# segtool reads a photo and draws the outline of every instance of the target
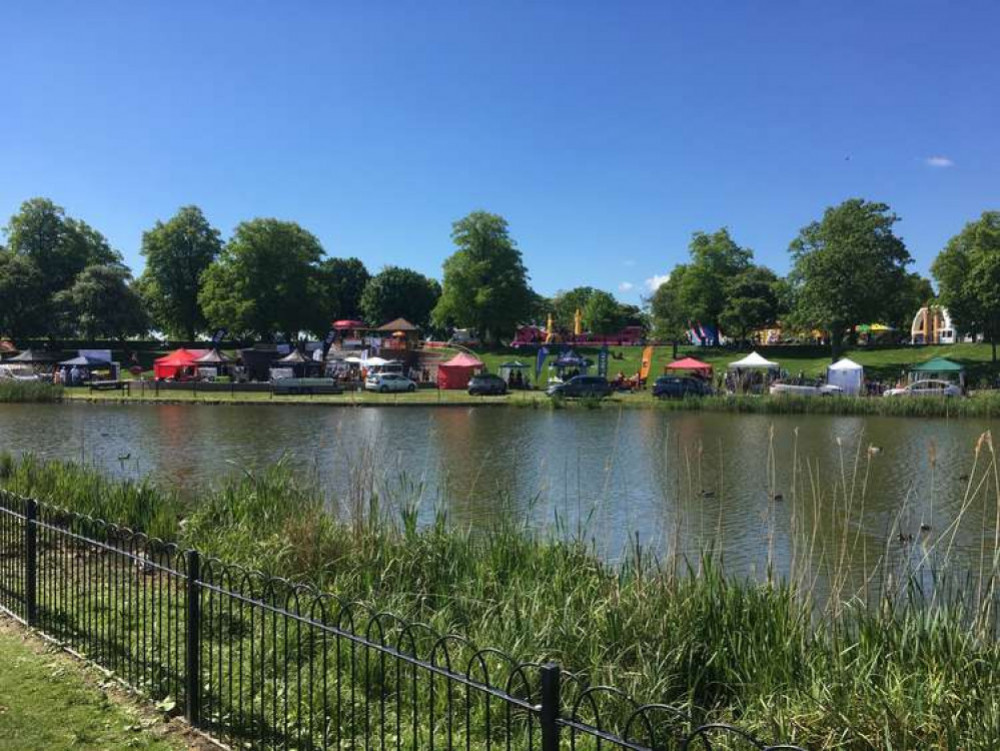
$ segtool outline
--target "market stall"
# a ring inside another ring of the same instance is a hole
[[[210,350],[191,350],[184,348],[180,348],[154,361],[154,379],[159,380],[183,380],[195,377],[199,358],[207,354]]]
[[[741,359],[728,364],[726,381],[727,389],[732,392],[741,393],[761,393],[765,391],[771,382],[780,376],[780,367],[778,363],[770,361],[755,351]]]
[[[462,389],[466,388],[473,375],[484,367],[484,363],[474,356],[464,352],[437,366],[437,384],[440,389]]]
[[[861,393],[864,381],[863,366],[846,357],[827,367],[827,384],[840,387],[845,395],[857,395]]]
[[[664,367],[664,374],[675,374],[679,372],[688,372],[699,377],[706,379],[711,379],[713,369],[711,365],[691,357],[686,357],[670,363]]]

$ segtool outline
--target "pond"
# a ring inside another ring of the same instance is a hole
[[[723,555],[728,570],[761,572],[767,565],[829,580],[841,568],[859,574],[881,559],[948,557],[973,568],[993,551],[998,492],[992,479],[976,491],[987,470],[987,449],[973,472],[974,448],[991,421],[868,417],[747,415],[628,409],[579,409],[271,406],[119,405],[0,405],[0,451],[29,451],[45,457],[82,460],[121,476],[149,475],[196,500],[200,489],[229,473],[274,462],[283,456],[325,489],[333,506],[348,509],[375,490],[386,505],[419,502],[424,520],[443,508],[452,522],[481,528],[500,517],[585,538],[605,557],[616,560],[637,543],[645,553],[661,556],[677,551],[693,558],[710,546]]]

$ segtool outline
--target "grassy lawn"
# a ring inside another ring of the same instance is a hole
[[[85,677],[85,667],[68,656],[47,648],[24,630],[0,618],[0,751],[61,750],[147,749],[151,751],[166,751],[193,748],[178,737],[166,735],[163,721],[137,708],[133,704]]]

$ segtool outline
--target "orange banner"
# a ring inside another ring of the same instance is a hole
[[[654,349],[653,346],[648,346],[643,350],[641,363],[640,376],[640,380],[647,380],[651,369]]]

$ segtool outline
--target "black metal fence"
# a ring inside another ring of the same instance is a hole
[[[236,747],[291,750],[334,749],[633,749],[796,749],[789,745],[770,746],[736,727],[718,724],[697,726],[683,713],[663,704],[640,705],[615,688],[589,685],[555,665],[520,662],[498,650],[477,648],[460,636],[436,634],[431,629],[301,585],[237,567],[115,525],[0,491],[0,608],[111,671],[141,693],[183,713],[191,724]]]

